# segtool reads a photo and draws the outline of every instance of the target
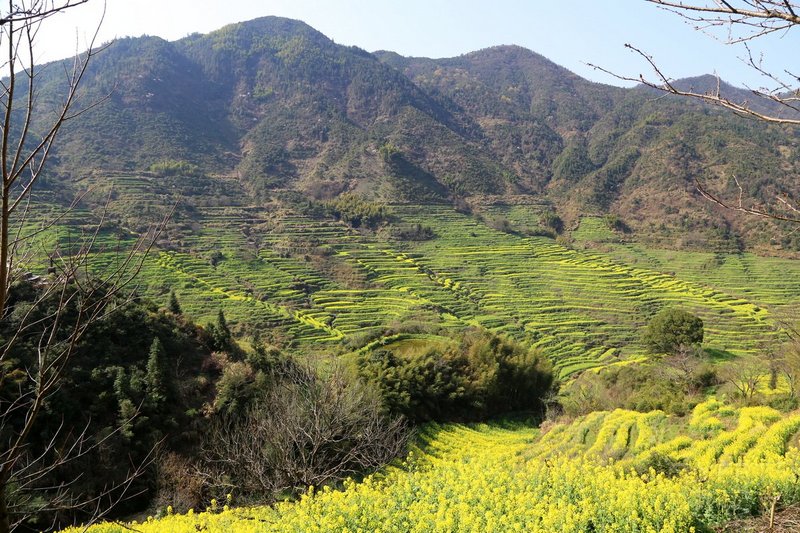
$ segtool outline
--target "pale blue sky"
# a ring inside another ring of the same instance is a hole
[[[629,42],[653,55],[668,75],[677,78],[716,72],[724,79],[738,85],[760,86],[765,85],[736,58],[744,51],[727,45],[695,31],[678,17],[641,0],[450,0],[342,0],[338,1],[302,0],[109,0],[101,35],[103,41],[118,36],[158,35],[172,41],[195,32],[207,33],[226,24],[268,15],[276,15],[303,20],[338,43],[358,46],[370,51],[383,49],[414,56],[449,57],[499,44],[517,44],[535,51],[580,75],[596,81],[619,84],[616,80],[589,68],[585,63],[599,64],[613,71],[632,76],[648,72],[643,60],[623,47]],[[82,44],[84,32],[99,19],[100,0],[91,0],[89,5],[79,7],[54,21],[55,27],[46,33],[40,58],[49,59],[68,55],[75,47],[76,27]],[[800,71],[795,51],[800,49],[800,34],[776,35],[760,42],[758,47],[770,61],[767,65],[778,71],[785,69]]]

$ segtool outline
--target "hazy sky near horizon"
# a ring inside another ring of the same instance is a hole
[[[629,42],[654,57],[667,75],[677,78],[713,73],[736,85],[755,87],[770,86],[739,59],[745,51],[698,32],[678,17],[642,0],[407,0],[391,2],[376,0],[107,0],[105,18],[100,30],[100,42],[123,36],[155,35],[173,41],[195,32],[206,33],[231,23],[272,15],[302,20],[340,44],[355,45],[368,51],[391,50],[406,56],[450,57],[495,45],[514,44],[526,47],[590,80],[620,85],[619,81],[588,66],[590,62],[626,76],[651,75],[644,60],[623,46]],[[72,55],[77,44],[81,49],[99,20],[103,5],[101,0],[91,0],[87,5],[79,6],[50,20],[41,35],[39,59],[50,60]],[[759,40],[754,50],[764,54],[765,66],[779,72],[785,69],[800,71],[795,51],[800,49],[800,27],[796,33],[778,34]]]

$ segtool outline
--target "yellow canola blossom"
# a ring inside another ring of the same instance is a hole
[[[655,428],[677,421],[661,413],[636,413],[628,411],[594,414],[569,424],[557,425],[540,438],[532,428],[464,425],[431,426],[422,431],[423,444],[405,460],[359,482],[346,481],[341,489],[324,488],[306,493],[296,501],[264,506],[168,516],[133,526],[143,533],[167,531],[178,533],[199,531],[235,533],[256,532],[453,532],[520,531],[536,533],[601,531],[608,532],[686,533],[710,524],[763,511],[764,502],[780,494],[782,503],[800,502],[800,454],[794,447],[785,452],[788,440],[800,427],[800,415],[782,415],[767,408],[743,408],[723,416],[730,424],[703,438],[670,435],[669,439]],[[641,467],[654,457],[654,449],[683,466],[676,474]],[[696,411],[696,431],[710,431],[701,419],[717,415],[728,406],[701,404]],[[125,533],[128,526],[108,523],[89,527],[90,533]]]

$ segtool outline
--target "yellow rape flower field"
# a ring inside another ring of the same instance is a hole
[[[466,425],[427,426],[407,459],[359,482],[347,481],[341,489],[310,490],[297,501],[262,507],[212,509],[128,524],[105,523],[89,527],[91,533],[170,532],[455,532],[523,531],[528,532],[701,532],[706,526],[765,511],[777,498],[783,504],[800,501],[800,454],[794,444],[800,425],[800,413],[784,414],[767,407],[734,408],[713,398],[697,406],[692,414],[682,419],[656,412],[644,413],[621,410],[592,413],[569,423],[557,424],[542,432],[529,427],[506,425]]]

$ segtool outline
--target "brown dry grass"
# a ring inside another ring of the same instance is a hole
[[[800,532],[800,505],[793,505],[775,512],[773,527],[770,527],[769,520],[769,512],[761,516],[729,522],[713,530],[717,533],[796,533]]]

